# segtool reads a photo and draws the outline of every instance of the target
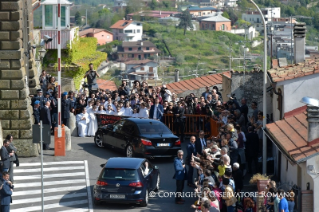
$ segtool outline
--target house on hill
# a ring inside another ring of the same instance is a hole
[[[93,37],[97,38],[98,44],[99,45],[104,45],[113,41],[113,33],[109,31],[104,29],[90,28],[79,32],[79,36],[82,37]]]
[[[231,20],[228,19],[220,15],[215,15],[217,16],[213,16],[203,19],[200,20],[200,29],[202,30],[206,30],[223,31],[230,31],[231,29]]]
[[[146,80],[157,80],[158,78],[158,63],[152,60],[147,59],[145,60],[132,60],[125,63],[126,67],[126,74],[128,79],[133,82],[133,81],[137,80],[141,81]]]
[[[156,45],[149,41],[138,41],[134,42],[122,42],[122,46],[118,46],[118,50],[117,52],[119,61],[137,60],[141,60],[148,59],[151,57],[158,56],[158,55],[161,51],[160,50],[156,48]]]
[[[142,23],[136,21],[130,20],[120,20],[118,21],[110,27],[112,29],[113,37],[114,35],[114,40],[125,41],[138,41],[142,40],[143,30],[143,28]]]

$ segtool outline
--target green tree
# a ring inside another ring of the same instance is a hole
[[[225,10],[222,15],[224,17],[228,19],[230,19],[230,16],[229,15]]]
[[[183,54],[178,54],[175,59],[175,63],[179,65],[181,65],[185,62],[185,58]]]
[[[192,16],[190,14],[188,10],[184,10],[186,11],[183,11],[180,17],[180,22],[178,27],[182,29],[184,29],[184,36],[186,35],[186,31],[187,27],[192,28],[193,28],[193,25],[191,21],[192,20]]]
[[[101,18],[105,16],[111,12],[106,8],[103,9],[98,11],[99,18]]]
[[[156,0],[152,0],[150,4],[151,5],[149,5],[152,10],[155,10],[157,6],[157,1]]]
[[[81,15],[79,11],[78,10],[75,14],[75,22],[77,26],[78,24],[78,26],[82,25],[82,20]]]
[[[312,19],[314,27],[318,30],[319,30],[319,13],[317,13],[313,16],[315,17]]]

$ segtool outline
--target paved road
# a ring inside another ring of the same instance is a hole
[[[72,137],[72,151],[67,152],[65,157],[55,157],[53,150],[44,151],[44,162],[78,161],[83,161],[87,160],[89,176],[87,181],[91,184],[89,188],[92,193],[93,186],[96,182],[97,177],[101,170],[100,164],[105,163],[105,160],[111,157],[121,157],[123,154],[110,149],[100,149],[96,147],[93,141],[93,138],[84,138]],[[168,198],[170,197],[164,198],[155,197],[149,199],[149,205],[146,207],[140,207],[136,205],[112,204],[105,204],[97,206],[93,206],[94,211],[117,211],[121,210],[130,211],[186,211],[195,211],[189,207],[197,199],[193,198],[184,198],[186,201],[184,205],[176,205],[174,202],[174,197]],[[172,178],[174,173],[173,159],[167,158],[162,158],[151,160],[152,163],[160,168],[161,176],[161,180],[160,191],[175,192],[175,182]],[[87,203],[81,196],[82,204],[80,206],[76,204],[64,205],[63,210],[70,210],[71,211],[80,208],[78,207],[90,208],[90,201]],[[84,186],[82,181],[77,185],[64,185],[67,187],[73,186],[78,188],[72,191],[66,189],[68,197],[72,198],[74,194],[83,193],[83,188],[78,189],[79,186]],[[40,163],[40,157],[34,157],[32,158],[21,158],[20,163]],[[34,206],[34,202],[29,204],[22,200],[23,204],[23,207],[29,207]],[[39,173],[24,172],[24,176],[34,175]],[[52,168],[57,167],[58,163],[54,165],[46,165],[45,168]],[[62,180],[72,180],[73,178],[67,175]],[[192,189],[186,186],[184,191],[192,192]],[[19,186],[22,182],[16,181],[15,184]],[[54,206],[55,202],[50,202],[46,203]],[[50,169],[46,172],[45,170],[44,174],[50,174]],[[185,150],[186,144],[185,143],[181,145]],[[81,209],[75,211],[87,211],[87,210]],[[52,196],[52,194],[45,194],[45,196]],[[75,170],[76,173],[80,172],[82,170]],[[18,170],[25,167],[20,167],[15,169]],[[73,164],[69,164],[67,165],[63,165],[68,167]],[[71,172],[73,171],[67,170],[64,172]],[[23,171],[20,171],[19,177],[20,176]],[[59,170],[60,173],[64,171]],[[71,199],[70,202],[75,201]],[[16,205],[13,206],[17,209]],[[61,185],[57,186],[61,188]],[[36,168],[41,168],[37,166]]]

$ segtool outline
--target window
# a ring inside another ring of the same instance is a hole
[[[171,132],[165,125],[161,123],[156,123],[151,121],[148,123],[138,124],[138,127],[141,135],[146,134],[171,134]]]
[[[133,31],[131,30],[125,30],[124,33],[133,33]]]
[[[127,121],[126,121],[123,126],[122,131],[130,135],[134,135],[137,136],[137,131],[134,123]]]
[[[153,67],[149,67],[149,72],[153,72]]]
[[[108,40],[110,37],[108,34],[107,36]]]
[[[221,30],[225,30],[225,24],[222,24],[221,29]]]
[[[132,51],[132,48],[128,48],[129,51]]]
[[[140,29],[137,29],[137,33],[140,33]]]
[[[148,47],[146,47],[146,50],[150,50],[150,48]]]
[[[134,169],[116,169],[106,168],[106,170],[105,168],[101,177],[104,180],[113,180],[130,181],[137,181],[138,179],[138,175],[136,170]]]
[[[141,70],[144,71],[144,67],[141,67]]]
[[[123,32],[122,28],[120,31],[119,29],[119,33],[123,33]]]
[[[104,35],[101,36],[104,37]]]
[[[45,5],[45,27],[53,27],[53,6],[51,5]]]
[[[143,49],[140,47],[138,47],[139,52],[141,50]]]

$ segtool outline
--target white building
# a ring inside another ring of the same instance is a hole
[[[255,27],[257,31],[262,31],[263,29],[263,25],[261,17],[258,11],[248,11],[242,14],[242,19],[249,22]],[[280,18],[280,7],[276,7],[274,8],[263,8],[261,9],[265,19],[266,23],[266,24],[274,18]]]
[[[232,29],[229,31],[230,33],[239,35],[243,36],[247,36],[247,39],[251,40],[256,37],[257,37],[258,34],[253,26],[251,26],[245,29]]]
[[[113,38],[114,40],[125,41],[138,41],[142,40],[143,30],[143,28],[142,23],[131,20],[120,20],[114,24],[110,27],[112,30],[113,34]]]
[[[225,0],[224,2],[224,6],[227,7],[237,7],[238,6],[237,3],[238,0]]]
[[[158,80],[158,63],[152,60],[147,59],[145,60],[132,60],[125,63],[126,65],[126,71],[127,77],[130,81],[139,80],[149,80],[151,79]]]

